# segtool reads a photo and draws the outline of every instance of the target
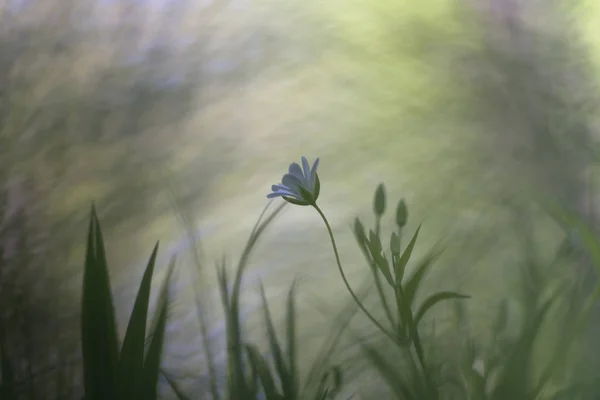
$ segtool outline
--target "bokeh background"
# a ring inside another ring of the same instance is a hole
[[[105,234],[120,328],[124,331],[141,274],[155,240],[160,240],[161,267],[175,254],[178,264],[164,365],[189,390],[200,394],[207,383],[199,318],[207,320],[212,347],[223,348],[223,326],[213,264],[225,254],[233,266],[266,200],[270,188],[299,156],[320,157],[321,206],[333,225],[350,281],[359,286],[368,273],[352,236],[351,223],[356,215],[370,222],[373,190],[385,181],[392,212],[396,199],[405,198],[409,206],[409,231],[424,223],[417,256],[443,237],[450,246],[428,282],[429,287],[461,291],[474,297],[468,304],[476,329],[486,332],[497,298],[510,297],[524,238],[534,241],[542,259],[552,252],[562,234],[531,199],[554,199],[598,229],[595,176],[600,108],[600,3],[593,0],[381,0],[280,1],[272,0],[0,0],[0,318],[14,358],[24,360],[21,373],[63,384],[66,399],[76,397],[79,364],[78,315],[86,226],[91,201],[96,203]],[[263,282],[275,315],[280,315],[287,289],[295,278],[299,283],[299,312],[303,357],[311,360],[330,320],[318,304],[336,312],[350,301],[338,275],[325,227],[314,210],[289,206],[260,242],[244,282],[243,304],[249,330],[259,342],[265,335],[254,313],[259,304],[258,283]],[[593,272],[584,266],[575,272],[584,278]],[[445,312],[442,307],[437,318],[443,330]]]

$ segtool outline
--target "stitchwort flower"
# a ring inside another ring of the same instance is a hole
[[[316,172],[319,162],[318,157],[311,168],[307,159],[303,155],[302,160],[302,167],[297,163],[290,164],[288,173],[283,176],[281,183],[272,186],[272,193],[268,194],[267,198],[281,197],[288,202],[297,205],[307,206],[308,205],[316,205],[316,201],[319,195],[320,189],[320,183],[319,178]]]
[[[394,339],[393,334],[383,327],[363,305],[351,287],[349,283],[342,267],[338,250],[332,229],[325,215],[316,202],[320,191],[320,183],[319,178],[316,172],[319,161],[317,157],[311,169],[306,158],[302,156],[302,167],[296,163],[292,163],[289,167],[288,173],[283,176],[281,184],[272,186],[272,193],[268,194],[266,198],[272,198],[281,197],[288,202],[296,205],[311,206],[316,210],[324,222],[326,226],[331,241],[339,272],[346,287],[355,302],[367,317],[383,332],[392,339]]]

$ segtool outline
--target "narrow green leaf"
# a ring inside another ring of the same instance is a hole
[[[380,254],[382,251],[382,247],[380,239],[378,235],[373,230],[369,230],[369,236],[367,244],[371,253],[374,254]]]
[[[217,266],[217,273],[222,303],[225,315],[227,342],[227,370],[228,375],[227,386],[228,398],[239,398],[245,395],[247,392],[244,370],[242,342],[240,325],[238,312],[233,309],[228,286],[229,280],[227,272],[225,258]]]
[[[404,292],[406,300],[411,308],[413,304],[418,290],[420,286],[422,280],[429,269],[433,263],[439,256],[441,254],[441,250],[433,250],[419,262],[414,273],[408,278],[406,283],[404,286]]]
[[[427,311],[438,303],[445,300],[454,299],[463,299],[471,297],[457,293],[453,292],[439,292],[429,296],[423,303],[416,313],[414,320],[415,325],[418,325],[421,319],[423,318]]]
[[[374,264],[380,271],[384,276],[390,285],[394,287],[394,281],[389,267],[389,263],[386,258],[384,253],[382,255],[382,247],[380,239],[378,235],[374,231],[370,230],[369,234],[369,238],[367,241],[367,246],[371,255]]]
[[[173,378],[168,375],[165,371],[161,369],[161,374],[165,379],[175,394],[175,395],[178,400],[191,400],[191,398],[184,393],[184,392]]]
[[[156,327],[153,333],[143,367],[143,372],[140,391],[141,393],[141,399],[148,400],[157,400],[158,381],[159,377],[162,354],[164,343],[165,331],[168,314],[168,304],[166,301],[160,304],[159,312],[159,316]]]
[[[395,286],[394,279],[391,273],[390,266],[389,268],[389,263],[385,255],[386,254],[380,254],[375,257],[375,263],[379,270],[386,279],[389,285],[393,287]]]
[[[168,267],[158,298],[155,312],[156,320],[151,325],[151,330],[150,343],[146,355],[143,368],[142,389],[142,399],[147,400],[155,400],[157,396],[158,381],[160,372],[161,359],[163,350],[166,325],[168,317],[169,295],[168,297],[170,282],[175,263],[173,258]]]
[[[322,375],[317,391],[315,395],[315,400],[324,400],[328,398],[334,398],[335,396],[340,390],[342,386],[342,374],[340,366],[333,366],[327,371]]]
[[[296,339],[296,320],[297,316],[295,308],[295,282],[294,280],[289,291],[287,301],[286,319],[287,353],[290,371],[290,390],[294,396],[298,394],[299,388],[296,353],[296,348],[297,344]]]
[[[230,308],[230,304],[228,284],[229,281],[227,273],[225,260],[223,260],[222,263],[217,265],[216,268],[220,294],[221,296],[222,304],[226,313],[229,313]]]
[[[493,400],[502,400],[508,398],[537,398],[537,395],[544,389],[543,385],[538,384],[537,388],[531,388],[530,385],[532,377],[530,373],[533,360],[533,345],[540,332],[544,320],[552,304],[556,300],[557,296],[551,296],[549,299],[542,303],[534,313],[527,320],[511,350],[506,359],[493,394],[489,397]]]
[[[144,346],[146,338],[146,329],[148,309],[153,273],[158,250],[158,242],[154,248],[144,273],[136,298],[133,309],[125,335],[118,364],[118,398],[125,400],[138,398],[143,378],[144,352]]]
[[[274,379],[266,361],[255,346],[248,344],[244,346],[249,360],[259,377],[267,400],[278,400],[284,398],[278,392]]]
[[[169,300],[169,287],[172,277],[176,263],[176,258],[174,255],[169,262],[165,275],[165,277],[162,282],[156,302],[156,308],[149,325],[149,332],[152,332],[146,339],[146,345],[150,345],[149,344],[152,338],[153,332],[155,332],[159,322],[160,317],[160,313],[159,311],[160,305]]]
[[[377,265],[373,259],[367,246],[367,241],[364,229],[364,227],[359,219],[355,217],[354,230],[355,236],[361,250],[369,266],[374,279],[379,298],[387,318],[391,325],[395,325],[394,319],[392,315],[391,309],[388,304],[387,298],[382,286],[380,277],[376,270],[378,270]],[[390,272],[386,278],[390,286],[395,286]],[[391,258],[395,258],[394,254]],[[383,270],[381,274],[385,274]]]
[[[366,236],[364,226],[360,220],[359,218],[355,218],[354,225],[354,231],[355,237],[360,245],[363,246],[366,240]]]
[[[296,392],[294,394],[293,381],[280,345],[278,341],[274,325],[269,310],[263,285],[261,283],[260,287],[263,306],[264,317],[266,326],[271,355],[272,355],[275,363],[276,372],[281,382],[283,394],[287,400],[296,400]]]
[[[365,357],[374,367],[383,380],[392,391],[397,399],[410,400],[417,400],[417,396],[401,374],[397,372],[397,368],[389,363],[382,354],[371,345],[364,343],[360,343],[361,350]]]
[[[102,400],[115,398],[116,392],[116,378],[118,358],[118,345],[117,332],[108,271],[103,240],[100,226],[94,206],[92,206],[88,233],[83,282],[81,314],[81,333],[85,396],[86,400]]]
[[[397,285],[402,285],[402,283],[406,266],[410,258],[418,237],[421,228],[420,224],[408,245],[402,254],[396,265],[394,265],[395,281]]]

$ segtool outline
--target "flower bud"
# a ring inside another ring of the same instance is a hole
[[[404,199],[401,199],[398,204],[396,211],[396,224],[397,224],[399,228],[402,228],[406,225],[408,216],[406,203],[405,203]]]
[[[386,197],[384,184],[380,183],[375,192],[374,202],[373,207],[374,212],[377,217],[381,217],[384,214],[386,205]]]

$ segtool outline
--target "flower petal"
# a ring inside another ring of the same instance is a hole
[[[285,174],[282,179],[282,183],[287,189],[293,193],[298,197],[301,198],[301,193],[299,189],[299,187],[303,187],[304,185],[301,179],[291,174]]]
[[[287,187],[283,185],[274,185],[273,184],[272,189],[273,194],[283,195],[290,196],[297,196],[296,194]]]
[[[303,173],[301,168],[299,164],[297,163],[291,163],[289,167],[289,173],[301,179],[303,178]]]
[[[310,167],[306,157],[302,156],[303,175],[305,179],[305,181],[307,184],[310,178]]]

